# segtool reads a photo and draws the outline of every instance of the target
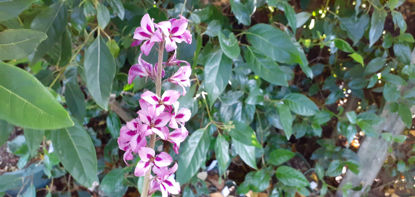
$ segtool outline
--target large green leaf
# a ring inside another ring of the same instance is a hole
[[[307,97],[302,94],[296,93],[289,93],[291,94],[287,94],[284,98],[285,101],[289,106],[292,111],[297,114],[305,116],[311,116],[315,114],[318,110],[318,108],[313,101],[312,101]]]
[[[308,65],[308,62],[303,50],[289,35],[282,31],[270,25],[266,24],[256,24],[250,28],[247,32],[247,38],[252,47],[259,51],[264,55],[269,57],[276,61],[289,64],[293,64],[298,63],[303,71],[308,77],[312,78],[313,76],[312,71]]]
[[[245,177],[244,181],[238,188],[238,192],[241,193],[245,194],[249,192],[250,190],[253,192],[260,192],[265,190],[269,187],[272,173],[269,169],[262,169],[258,171],[252,171],[248,173]]]
[[[232,144],[235,150],[236,154],[238,154],[243,161],[249,166],[255,169],[257,169],[255,147],[251,145],[247,145],[235,139],[232,139]]]
[[[65,97],[68,108],[71,113],[73,117],[77,118],[78,120],[82,122],[86,114],[86,108],[85,99],[84,95],[77,82],[75,79],[70,79],[65,85]]]
[[[102,181],[100,185],[100,190],[107,196],[123,196],[127,190],[129,188],[123,184],[124,176],[125,173],[124,170],[125,169],[117,168],[112,170],[107,174],[106,174]]]
[[[248,65],[255,73],[255,74],[259,76],[270,83],[276,85],[284,86],[288,86],[288,81],[291,77],[290,75],[282,70],[276,62],[271,59],[259,54],[255,53],[251,47],[246,47],[248,48],[244,51],[244,55],[248,64]]]
[[[219,96],[224,90],[227,85],[232,73],[232,61],[224,55],[221,50],[217,50],[211,53],[210,53],[205,65],[204,76],[204,86],[208,94],[210,105],[212,105]]]
[[[4,120],[0,120],[0,146],[2,146],[8,139],[10,135],[14,128],[13,125],[9,124],[8,122]]]
[[[367,64],[367,65],[365,69],[364,73],[367,74],[367,75],[372,74],[377,72],[385,66],[386,60],[386,59],[382,57],[378,57],[373,59]]]
[[[88,134],[81,126],[76,124],[74,127],[66,128],[51,132],[51,137],[53,144],[53,146],[60,160],[64,167],[74,178],[78,182],[82,185],[87,187],[91,187],[94,181],[98,181],[97,172],[97,158],[95,148],[90,136]]]
[[[245,4],[241,2],[243,1],[237,0],[230,0],[230,3],[232,11],[238,22],[246,26],[249,26],[251,22],[251,16],[255,10],[256,6],[254,1],[247,1]]]
[[[287,166],[280,166],[276,171],[276,176],[280,182],[281,181],[284,185],[295,187],[304,187],[309,185],[309,182],[301,172],[297,170]]]
[[[277,103],[277,108],[279,116],[279,121],[282,127],[287,139],[289,139],[291,136],[293,132],[292,130],[293,118],[289,107],[287,104],[283,104],[279,103],[278,105]]]
[[[67,19],[67,12],[66,7],[63,1],[58,1],[47,8],[43,10],[34,18],[31,24],[31,28],[37,30],[44,32],[48,35],[47,39],[40,44],[35,52],[32,57],[32,62],[36,62],[51,50],[53,52],[54,48],[52,46],[57,42],[61,41],[61,37],[66,29]]]
[[[235,122],[232,128],[229,132],[229,133],[233,140],[234,139],[246,145],[259,147],[260,149],[261,145],[258,141],[255,133],[253,129],[248,125],[242,122]]]
[[[210,142],[210,138],[207,130],[203,129],[198,129],[185,141],[183,145],[180,149],[180,154],[178,164],[180,165],[176,174],[178,181],[183,184],[188,182],[198,171],[205,161],[207,154]]]
[[[23,11],[28,7],[31,5],[33,0],[13,0],[9,1],[1,1],[0,4],[0,22],[8,20],[16,17]]]
[[[4,63],[0,63],[0,119],[3,119],[15,125],[27,128],[40,129],[57,129],[72,126],[73,122],[65,110],[55,99],[52,95],[37,79],[27,72],[17,67],[11,66]]]
[[[375,8],[373,13],[372,15],[370,28],[369,33],[369,43],[370,41],[369,47],[370,47],[381,37],[383,29],[384,29],[384,25],[387,14],[387,13],[383,8],[379,9]]]
[[[284,163],[289,160],[295,156],[295,153],[292,152],[288,150],[284,149],[276,149],[270,153],[269,159],[269,163],[276,166]]]
[[[240,54],[240,50],[238,41],[233,33],[231,32],[226,36],[221,32],[219,32],[218,37],[219,35],[219,40],[220,46],[222,50],[225,54],[226,55],[233,60],[237,59],[238,58]]]
[[[42,130],[24,129],[24,134],[27,146],[28,146],[30,155],[32,157],[36,155],[39,148],[41,142],[42,142],[44,134],[44,131]]]
[[[24,58],[33,52],[39,44],[47,38],[47,36],[45,33],[29,29],[8,29],[0,33],[0,60],[7,60]]]
[[[348,37],[352,39],[354,44],[357,44],[358,42],[363,36],[368,26],[369,22],[369,16],[364,14],[363,15],[359,17],[355,17],[354,15],[346,18],[341,18],[339,19],[340,23],[340,27],[347,32],[348,36]]]
[[[85,59],[84,64],[86,80],[87,87],[93,98],[99,106],[106,110],[108,106],[109,97],[112,89],[113,80],[115,76],[115,71],[116,67],[114,59],[103,39],[99,35],[92,44],[88,48],[85,53]]]
[[[219,134],[216,140],[215,147],[215,151],[216,157],[218,161],[219,173],[220,175],[224,174],[227,168],[230,163],[229,148],[229,144],[228,142],[223,135]]]
[[[99,26],[103,29],[106,27],[110,20],[110,13],[106,6],[103,4],[101,3],[97,5],[97,18]]]

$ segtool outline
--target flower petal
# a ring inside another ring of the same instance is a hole
[[[153,21],[149,15],[150,14],[145,14],[142,18],[140,23],[141,27],[143,30],[145,32],[149,34],[155,33],[154,32],[154,25]]]
[[[169,154],[165,152],[162,152],[160,153],[155,157],[154,162],[156,166],[161,167],[165,167],[170,165],[173,161],[172,157]]]
[[[178,91],[174,90],[168,90],[164,92],[161,99],[163,103],[167,105],[171,105],[177,101],[180,96],[180,93]]]
[[[134,174],[134,175],[139,177],[141,176],[145,176],[146,172],[151,169],[149,168],[152,167],[153,164],[148,161],[148,162],[142,160],[138,162],[135,169]]]
[[[154,105],[159,104],[160,100],[158,96],[152,92],[148,91],[144,92],[141,96],[141,98],[150,104]]]
[[[164,113],[160,113],[160,115],[155,118],[153,122],[155,127],[163,127],[169,122],[171,118],[171,114],[166,112],[162,112]]]
[[[139,149],[138,153],[140,157],[141,161],[148,161],[153,157],[155,156],[155,151],[151,148],[147,147],[143,147]]]

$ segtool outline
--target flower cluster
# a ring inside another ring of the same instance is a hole
[[[181,108],[178,101],[179,97],[186,94],[186,87],[190,87],[190,81],[191,67],[189,63],[185,61],[176,59],[176,55],[177,43],[185,42],[191,44],[192,40],[192,36],[187,28],[188,20],[180,15],[180,19],[172,19],[155,24],[147,13],[142,19],[140,27],[136,28],[134,35],[134,41],[131,46],[137,46],[141,45],[141,53],[138,58],[138,62],[130,68],[128,76],[128,83],[132,83],[137,76],[157,80],[158,67],[157,63],[154,65],[144,60],[141,55],[148,55],[155,43],[163,43],[167,52],[174,52],[167,61],[162,63],[161,77],[165,78],[164,68],[167,66],[179,66],[178,70],[166,80],[169,82],[178,85],[182,87],[182,92],[174,90],[166,90],[163,94],[159,96],[150,91],[145,91],[141,96],[139,101],[140,109],[137,113],[138,117],[128,122],[121,128],[118,140],[119,148],[125,151],[123,158],[126,163],[134,158],[134,154],[139,155],[140,159],[134,171],[135,176],[144,176],[150,172],[151,181],[149,191],[150,194],[158,190],[162,191],[163,197],[172,194],[178,194],[180,191],[180,184],[174,180],[174,174],[178,167],[177,163],[173,163],[172,157],[167,152],[161,152],[157,154],[153,147],[148,147],[147,136],[156,135],[159,139],[169,142],[173,145],[174,152],[178,155],[180,146],[188,135],[188,131],[185,127],[185,123],[190,119],[191,111],[186,108]]]

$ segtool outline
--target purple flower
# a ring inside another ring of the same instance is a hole
[[[138,153],[138,151],[141,147],[145,147],[147,142],[145,138],[145,136],[149,134],[144,132],[143,132],[141,123],[136,119],[133,119],[121,128],[120,133],[120,135],[117,141],[120,149],[125,151],[123,158],[125,163],[128,165],[126,161],[134,159],[132,153]]]
[[[157,175],[156,177],[152,179],[152,181],[150,185],[150,189],[149,193],[153,193],[158,190],[161,191],[163,197],[168,197],[169,194],[176,194],[176,195],[180,193],[180,185],[179,183],[175,181],[173,174],[174,174],[178,167],[177,163],[175,163],[172,168],[164,167],[155,167],[153,168],[153,172]]]
[[[156,79],[157,71],[157,63],[155,67],[151,64],[142,59],[142,53],[141,53],[138,58],[138,63],[131,66],[128,75],[128,82],[130,85],[137,76],[138,76],[142,78],[144,77],[148,77],[154,80]],[[162,70],[162,77],[164,77],[164,70]]]
[[[152,148],[143,147],[138,151],[141,160],[138,162],[134,172],[135,176],[144,176],[148,170],[152,168],[153,166],[160,167],[164,167],[168,166],[172,163],[173,159],[172,158],[168,153],[162,152],[155,156],[155,152]]]
[[[154,20],[150,18],[149,14],[146,14],[142,17],[141,22],[141,26],[136,28],[136,29],[134,33],[134,39],[138,40],[138,42],[133,42],[134,46],[139,44],[139,42],[143,42],[140,49],[147,56],[150,52],[155,42],[160,42],[161,40],[161,33],[156,31],[155,29],[155,25],[153,21]]]
[[[167,139],[167,141],[171,142],[173,145],[173,150],[174,150],[176,154],[180,154],[179,153],[180,144],[185,140],[188,135],[188,133],[187,129],[183,126],[180,128],[178,128],[173,131],[174,132],[169,133],[169,135]]]
[[[192,40],[192,36],[189,30],[187,30],[188,22],[188,20],[182,16],[181,15],[179,20],[174,18],[167,21],[163,21],[157,24],[158,28],[161,29],[165,43],[165,47],[166,51],[170,52],[176,49],[177,48],[177,44],[175,43],[187,42],[185,43],[191,44]]]
[[[181,86],[183,90],[183,95],[187,94],[186,93],[186,91],[185,87],[190,87],[190,83],[191,67],[189,66],[183,66],[179,68],[177,72],[172,75],[168,80],[170,82],[177,85]]]
[[[174,105],[177,101],[180,96],[180,94],[178,91],[172,90],[168,90],[164,92],[161,98],[160,98],[155,94],[152,92],[148,91],[144,92],[141,96],[141,98],[150,104],[154,106],[155,106],[157,113],[159,113],[165,110],[166,107]]]

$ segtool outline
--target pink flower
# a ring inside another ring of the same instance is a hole
[[[148,106],[143,107],[143,105],[141,110],[137,112],[139,116],[140,121],[142,122],[144,126],[144,130],[149,131],[158,135],[163,140],[167,139],[167,136],[169,132],[169,130],[166,126],[168,122],[169,122],[171,118],[171,114],[167,112],[165,112],[157,113],[155,107],[151,105],[146,105]],[[140,104],[142,103],[144,102],[140,102]]]
[[[186,91],[185,87],[190,87],[191,82],[190,84],[191,67],[189,66],[183,66],[179,68],[178,71],[169,78],[168,81],[174,84],[181,86],[183,90],[183,95],[187,94],[186,93]]]
[[[187,129],[183,126],[180,128],[178,128],[173,131],[174,132],[169,133],[169,135],[167,139],[167,141],[171,142],[173,145],[173,149],[177,155],[179,152],[180,144],[185,140],[188,135],[188,133]]]
[[[179,97],[180,97],[180,93],[178,91],[172,90],[168,90],[164,92],[161,98],[160,98],[155,94],[152,92],[148,91],[144,92],[141,96],[141,98],[150,104],[154,106],[155,106],[157,113],[164,111],[165,107],[170,106],[171,106],[176,103]]]
[[[141,26],[136,28],[133,38],[141,42],[143,41],[143,43],[140,48],[143,53],[147,56],[151,50],[155,42],[160,42],[161,40],[160,32],[156,32],[155,29],[155,25],[153,21],[154,20],[150,18],[149,14],[146,14],[142,17],[141,22]],[[137,46],[138,42],[133,42],[135,46],[136,44]]]
[[[171,118],[169,125],[170,128],[174,129],[178,128],[178,124],[181,124],[179,125],[184,126],[185,122],[186,122],[190,119],[191,115],[191,111],[189,109],[185,108],[182,108],[178,111],[175,110],[175,111]]]
[[[130,85],[137,76],[141,77],[148,77],[154,80],[156,79],[157,73],[157,64],[153,68],[153,65],[149,63],[142,59],[142,53],[141,53],[138,58],[138,63],[131,66],[128,75],[128,82]],[[165,73],[162,69],[162,76],[163,78]]]
[[[126,161],[131,159],[132,161],[133,157],[132,153],[138,153],[138,151],[141,147],[145,147],[147,142],[145,138],[145,137],[148,133],[143,132],[141,123],[136,119],[133,119],[121,128],[120,133],[120,135],[117,141],[120,149],[126,151],[124,154],[123,158],[125,163],[128,164]]]
[[[168,197],[169,194],[176,194],[176,195],[180,193],[180,185],[179,183],[175,181],[173,174],[174,174],[178,167],[177,163],[175,163],[175,164],[172,168],[164,167],[157,167],[153,168],[153,171],[157,176],[153,179],[152,180],[149,193],[153,193],[158,190],[160,190],[162,194],[162,197]]]
[[[164,36],[165,46],[166,51],[170,52],[176,49],[177,48],[177,44],[175,43],[187,42],[185,43],[191,44],[192,40],[192,38],[191,34],[189,30],[187,30],[188,23],[187,19],[180,15],[180,19],[176,19],[174,18],[167,21],[160,22],[157,26],[160,28]]]
[[[176,59],[176,51],[174,51],[174,54],[170,57],[166,63],[167,66],[173,66],[175,65],[180,66],[181,63],[183,63],[187,66],[191,66],[190,65],[187,61],[181,60]]]
[[[135,176],[144,176],[149,169],[153,167],[153,165],[157,167],[164,167],[168,166],[172,163],[173,159],[172,158],[168,153],[162,152],[155,156],[155,151],[151,148],[146,147],[142,147],[138,152],[141,160],[138,162],[134,172]]]

